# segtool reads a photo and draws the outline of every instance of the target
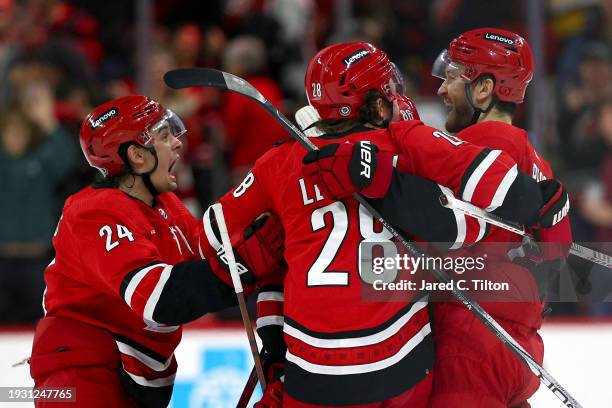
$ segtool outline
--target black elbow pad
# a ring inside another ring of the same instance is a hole
[[[442,206],[438,199],[443,192],[442,187],[430,180],[409,174],[394,171],[390,187],[386,196],[380,199],[368,200],[387,221],[400,229],[430,242],[454,242],[458,234],[456,218],[453,211]]]
[[[206,259],[196,261],[186,261],[174,265],[170,276],[166,282],[153,313],[153,320],[159,324],[178,325],[192,321],[210,312],[214,312],[237,305],[237,299],[234,290],[221,281],[212,271]]]
[[[542,192],[537,182],[522,171],[518,170],[517,176],[509,188],[502,205],[495,209],[492,213],[506,220],[527,225],[532,225],[537,222],[538,217],[538,213],[543,204]]]

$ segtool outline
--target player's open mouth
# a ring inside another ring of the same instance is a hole
[[[443,102],[445,106],[449,111],[453,109],[453,106],[450,100],[444,99]]]
[[[176,177],[172,172],[175,166],[178,161],[178,157],[172,161],[168,169],[169,174],[170,178],[174,181],[176,181]]]
[[[178,157],[172,161],[168,169],[169,172],[172,172],[175,165],[178,161]]]

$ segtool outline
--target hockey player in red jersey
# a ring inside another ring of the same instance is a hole
[[[401,94],[399,74],[384,52],[367,43],[331,45],[314,56],[307,70],[306,87],[310,101],[324,120],[316,124],[327,134],[312,140],[322,149],[306,157],[307,166],[302,166],[303,148],[295,142],[285,142],[261,157],[239,187],[221,198],[230,231],[244,226],[255,213],[270,211],[278,215],[286,233],[285,254],[289,269],[284,284],[284,331],[287,344],[284,406],[307,407],[315,406],[422,407],[428,404],[433,356],[427,301],[420,296],[400,302],[377,303],[362,299],[358,255],[359,243],[365,240],[388,241],[393,237],[347,194],[356,191],[381,199],[377,204],[384,208],[385,194],[403,196],[405,206],[398,211],[392,222],[427,238],[435,228],[430,228],[435,217],[426,211],[438,211],[437,198],[445,189],[433,182],[393,171],[393,157],[400,148],[401,168],[422,176],[431,165],[440,167],[435,181],[447,184],[456,191],[467,188],[472,191],[472,201],[523,222],[535,217],[542,204],[539,185],[516,167],[511,158],[502,152],[495,154],[412,120],[389,124],[392,118],[415,118],[411,102]],[[367,156],[370,174],[359,160]],[[374,154],[370,139],[377,144],[378,153]],[[206,232],[214,230],[212,219]],[[410,190],[414,193],[409,200],[406,192]],[[350,179],[354,168],[358,176]]]
[[[544,243],[541,255],[531,262],[549,262],[564,255],[565,244],[571,242],[571,231],[568,217],[562,218],[567,212],[567,195],[561,185],[554,179],[550,166],[529,142],[527,132],[511,124],[517,105],[523,102],[526,89],[532,77],[534,68],[532,53],[526,40],[514,33],[494,28],[483,28],[466,32],[451,41],[448,49],[441,53],[435,63],[432,74],[444,80],[437,93],[449,108],[446,128],[462,140],[506,152],[516,161],[519,168],[541,183],[545,200],[562,199],[548,210],[553,219],[546,222],[547,229],[541,225],[533,231]],[[527,399],[538,389],[539,380],[472,315],[461,305],[454,303],[442,303],[434,305],[434,317],[436,324],[436,374],[432,403],[432,407],[528,407]],[[487,302],[482,306],[541,363],[543,358],[543,343],[537,332],[542,322],[543,303],[539,302]],[[508,258],[495,267],[515,280],[534,282],[529,270],[514,263]],[[492,226],[482,242],[508,242],[508,248],[519,247],[521,238],[515,234]],[[554,218],[558,213],[560,221]]]
[[[193,218],[172,191],[178,186],[172,171],[179,157],[180,137],[185,131],[181,120],[172,112],[151,99],[141,96],[127,96],[100,105],[87,116],[80,130],[81,148],[90,165],[101,171],[105,178],[100,184],[85,188],[67,200],[53,239],[56,256],[45,271],[46,290],[43,302],[45,316],[37,325],[30,362],[31,374],[37,387],[75,387],[77,406],[98,407],[165,407],[169,403],[177,367],[174,351],[181,339],[181,325],[201,316],[236,304],[235,295],[227,275],[207,243],[202,223]],[[263,276],[277,268],[281,249],[282,231],[278,222],[269,219],[254,232],[234,245],[244,264],[245,273]],[[54,402],[48,406],[73,406],[72,401],[62,405]],[[36,406],[47,406],[42,400]]]

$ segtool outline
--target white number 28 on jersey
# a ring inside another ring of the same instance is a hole
[[[349,216],[347,208],[343,202],[337,201],[326,206],[315,209],[311,216],[311,225],[314,233],[326,226],[325,215],[330,212],[332,218],[332,228],[317,258],[307,272],[307,286],[349,286],[349,271],[330,271],[326,269],[335,258],[347,234],[349,225]],[[374,231],[374,220],[372,216],[361,204],[359,210],[359,231],[363,242],[389,242],[393,236],[390,231],[384,228],[379,232]],[[361,264],[358,260],[357,265],[362,280],[367,283],[371,283],[372,278],[362,274]],[[387,271],[390,280],[395,279],[397,271]],[[385,257],[394,257],[398,252],[384,254]],[[395,246],[384,247],[386,251]]]

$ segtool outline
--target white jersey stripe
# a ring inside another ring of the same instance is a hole
[[[133,357],[143,364],[155,371],[161,372],[167,369],[170,365],[174,356],[172,354],[163,364],[147,355],[136,349],[120,341],[116,341],[119,351],[124,354]]]
[[[334,375],[346,375],[367,373],[384,369],[389,367],[399,362],[424,340],[426,336],[431,333],[431,328],[429,323],[428,323],[414,336],[395,354],[385,359],[371,363],[355,365],[338,366],[336,365],[330,366],[311,363],[301,358],[294,355],[288,350],[286,354],[286,359],[291,362],[297,365],[306,371],[317,374]]]
[[[311,336],[290,325],[285,323],[284,328],[284,332],[289,335],[309,345],[320,348],[348,348],[364,346],[380,343],[395,335],[415,314],[427,306],[428,302],[426,297],[424,301],[417,302],[411,307],[407,313],[402,316],[390,326],[379,332],[367,336],[351,338],[331,339],[323,339]]]
[[[201,239],[202,238],[198,237],[198,246],[199,254],[201,258],[202,259],[206,259],[206,258],[203,252],[201,245]]]
[[[267,316],[261,317],[257,319],[256,324],[257,329],[263,327],[272,325],[283,326],[284,322],[284,318],[283,316],[279,316],[273,315],[275,316]]]
[[[463,191],[462,198],[465,201],[471,202],[472,197],[475,190],[480,180],[484,174],[501,153],[501,150],[493,150],[488,154],[476,168],[472,173],[467,182]]]
[[[124,299],[127,304],[131,307],[131,300],[134,293],[137,287],[145,276],[153,269],[159,267],[167,267],[168,265],[163,263],[159,263],[142,269],[137,273],[133,276],[128,285],[124,294]]]
[[[181,229],[177,226],[173,227],[176,229],[184,242],[187,248],[193,256],[194,252],[189,244],[189,243],[186,238]]]
[[[283,302],[284,300],[284,294],[283,292],[273,291],[268,291],[264,292],[259,293],[257,298],[257,302],[266,301],[278,301]]]
[[[493,211],[503,204],[504,201],[510,187],[514,182],[518,175],[518,169],[516,163],[506,174],[499,185],[497,189],[490,205],[485,210],[489,212]]]
[[[478,242],[483,238],[486,231],[486,224],[483,220],[479,219],[478,218],[479,229],[479,233],[475,241],[476,242]]]
[[[173,266],[171,265],[167,265],[162,272],[158,281],[156,285],[148,299],[145,306],[143,314],[144,319],[156,323],[153,318],[153,315],[156,307],[165,285],[170,276]]]
[[[218,239],[214,233],[210,219],[210,215],[211,207],[209,207],[206,211],[203,216],[203,222],[205,234],[210,244],[216,252],[222,247],[221,243]]]
[[[449,249],[457,249],[461,247],[465,241],[467,230],[466,219],[464,213],[460,211],[452,209],[456,220],[457,230],[457,236],[453,244]],[[442,193],[449,195],[454,196],[453,192],[445,186],[438,184],[439,188],[441,189]]]
[[[140,385],[144,386],[153,387],[163,387],[173,385],[175,380],[176,374],[173,374],[169,376],[155,379],[149,380],[144,377],[133,374],[128,371],[124,367],[124,371],[131,377],[133,381]]]
[[[47,290],[47,286],[45,284],[45,288],[43,292],[42,299],[42,303],[43,315],[45,315],[47,314],[47,310],[45,306]]]

